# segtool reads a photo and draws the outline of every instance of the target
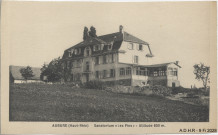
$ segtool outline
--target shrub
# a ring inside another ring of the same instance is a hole
[[[151,86],[150,88],[153,94],[159,96],[167,96],[171,95],[172,91],[172,89],[159,85],[154,85],[156,86]]]
[[[84,85],[85,88],[92,89],[97,89],[101,90],[105,88],[105,83],[101,81],[94,80],[92,81],[86,82]]]
[[[76,81],[78,82],[65,82],[64,85],[71,87],[81,87],[82,85],[81,81]]]
[[[177,87],[176,87],[172,89],[172,94],[185,93],[191,92],[190,91],[190,89],[189,88],[185,88],[181,86]]]

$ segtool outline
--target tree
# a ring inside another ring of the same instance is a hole
[[[202,81],[203,83],[203,85],[206,91],[206,89],[210,79],[209,77],[210,71],[210,67],[208,66],[206,66],[202,63],[199,64],[196,64],[192,67],[194,67],[194,73],[196,77],[196,78],[198,81]]]
[[[20,72],[23,78],[27,81],[27,79],[31,79],[34,75],[33,74],[32,68],[29,66],[25,67],[27,68],[22,68],[21,67]]]
[[[92,26],[90,27],[89,36],[93,37],[97,37],[96,32],[96,31],[95,27]]]
[[[45,81],[44,79],[44,75],[45,77],[48,73],[48,71],[47,67],[48,69],[48,64],[45,64],[45,62],[40,70],[41,70],[40,79],[44,81]]]
[[[40,77],[42,81],[43,80],[43,76],[47,76],[47,81],[52,82],[56,82],[60,81],[63,76],[63,69],[61,64],[62,62],[61,63],[61,58],[59,57],[55,59],[54,59],[48,64],[44,64],[41,69],[41,73]]]

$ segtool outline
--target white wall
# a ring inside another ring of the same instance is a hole
[[[128,46],[131,43],[129,42],[125,42],[123,41],[121,46],[119,50],[123,50],[126,52],[124,53],[119,53],[119,57],[118,59],[120,63],[123,63],[134,64],[134,57],[136,54],[139,58],[139,60],[138,64],[141,65],[146,65],[150,64],[150,62],[152,58],[148,57],[146,57],[146,54],[150,54],[150,53],[149,49],[147,45],[143,45],[143,49],[142,51],[137,49],[138,44],[134,43],[133,42],[134,46],[133,50],[129,49]]]
[[[172,87],[172,83],[174,82],[176,87],[179,87],[180,85],[179,77],[178,76],[179,70],[180,68],[174,64],[170,64],[166,67],[169,68],[169,67],[174,69],[175,67],[177,70],[177,76],[171,75],[170,75],[168,70],[167,77],[167,83],[169,87]]]
[[[28,81],[22,80],[14,80],[14,83],[39,83],[43,81],[40,80],[26,80]]]

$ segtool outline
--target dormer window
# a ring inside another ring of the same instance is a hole
[[[111,50],[112,48],[112,44],[109,44],[107,47],[108,50]]]
[[[79,55],[81,52],[81,48],[78,48],[74,50],[75,55]]]
[[[100,45],[95,45],[94,44],[93,51],[99,51],[100,49]]]
[[[72,55],[71,51],[68,51],[68,57],[72,57]]]
[[[98,51],[103,50],[104,44],[100,44],[102,45],[94,45],[93,47],[93,51]]]
[[[84,51],[84,56],[90,56],[91,55],[91,51],[90,47],[86,47]]]
[[[72,57],[73,51],[74,53],[74,49],[72,49],[68,51],[68,56],[71,57]]]
[[[134,48],[134,44],[133,43],[129,43],[128,45],[128,49],[133,50]]]
[[[74,53],[76,54],[74,55],[78,55],[78,49],[75,49]]]
[[[104,46],[104,44],[101,44],[101,46],[100,50],[103,50]]]

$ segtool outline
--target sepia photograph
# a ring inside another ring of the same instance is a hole
[[[73,129],[77,134],[94,131],[90,133],[159,133],[206,133],[217,132],[217,96],[216,33],[216,2],[121,2],[117,3],[109,2],[62,2],[58,1],[42,2],[6,1],[2,3],[2,42],[1,46],[2,52],[1,57],[2,61],[1,72],[2,76],[1,85],[1,111],[2,123],[1,128],[4,133],[70,133]],[[42,130],[37,130],[33,125],[38,125]],[[15,131],[9,131],[10,127],[14,127]],[[68,130],[62,129],[69,126]],[[102,132],[100,128],[106,128]],[[176,128],[172,129],[174,124]],[[65,131],[56,131],[60,129]]]

